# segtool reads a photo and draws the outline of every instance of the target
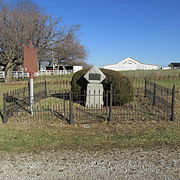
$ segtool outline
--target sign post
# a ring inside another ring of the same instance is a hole
[[[23,45],[23,49],[24,61],[23,65],[24,69],[25,72],[29,73],[30,83],[29,81],[30,89],[30,110],[32,116],[33,114],[34,98],[34,88],[33,83],[34,73],[37,72],[38,72],[37,53],[37,49],[33,47],[32,41],[30,41],[29,44],[29,46]]]
[[[31,115],[33,115],[33,111],[34,101],[34,89],[33,82],[33,78],[30,78],[30,84],[29,82],[30,88],[29,86],[30,90],[30,109]]]

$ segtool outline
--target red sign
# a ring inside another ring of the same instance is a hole
[[[24,69],[24,71],[30,74],[30,76],[34,76],[32,75],[36,72],[38,72],[38,64],[37,60],[38,58],[37,53],[37,49],[35,48],[33,48],[32,41],[30,41],[29,46],[23,45],[23,49],[24,61],[23,65]]]

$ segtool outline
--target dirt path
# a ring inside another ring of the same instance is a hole
[[[145,150],[141,149],[129,150],[115,150],[109,151],[87,152],[75,152],[71,151],[67,152],[45,152],[38,154],[26,154],[26,153],[13,156],[14,155],[10,155],[0,156],[1,159],[0,164],[0,179],[5,180],[59,180],[66,179],[73,180],[71,179],[85,180],[104,179],[102,180],[136,179],[147,180],[156,179],[160,180],[162,179],[173,180],[180,179],[180,150],[164,147],[165,148],[160,148]]]

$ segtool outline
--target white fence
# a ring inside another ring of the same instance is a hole
[[[5,75],[4,71],[0,71],[0,78],[4,78],[5,76]]]
[[[69,74],[73,73],[73,70],[47,70],[45,71],[40,71],[36,73],[35,72],[35,76],[41,76],[52,75],[56,75]],[[12,77],[15,78],[25,78],[29,77],[29,74],[22,71],[13,71],[12,73]],[[0,71],[0,77],[1,79],[5,78],[5,73],[4,71]]]
[[[51,75],[56,75],[69,74],[73,73],[73,70],[47,70],[45,71],[38,71],[40,72],[36,73],[36,76],[40,76]]]

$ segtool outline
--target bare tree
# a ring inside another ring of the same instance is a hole
[[[60,44],[63,43],[62,39],[68,39],[67,33],[72,32],[72,37],[75,32],[73,28],[67,29],[65,33],[65,28],[63,28],[58,20],[54,21],[51,17],[41,12],[39,8],[31,1],[20,1],[15,7],[11,7],[3,5],[0,10],[0,65],[4,66],[5,72],[5,82],[11,81],[12,74],[12,70],[17,66],[21,66],[23,62],[22,53],[22,44],[26,44],[30,40],[33,42],[34,46],[38,48],[38,54],[39,60],[46,59],[45,57],[48,53],[47,54],[48,50],[52,50],[56,43]],[[77,40],[73,39],[75,44],[76,42],[78,46]],[[73,49],[70,50],[73,51]],[[80,42],[79,45],[80,47]]]
[[[68,62],[68,64],[75,65],[84,65],[86,64],[85,61],[84,61],[87,55],[87,51],[83,45],[80,42],[75,35],[75,31],[79,30],[80,26],[78,25],[74,25],[76,26],[72,26],[68,31],[64,31],[65,33],[59,39],[55,45],[55,46],[53,49],[54,53],[54,57],[57,63],[62,64],[65,62]]]

